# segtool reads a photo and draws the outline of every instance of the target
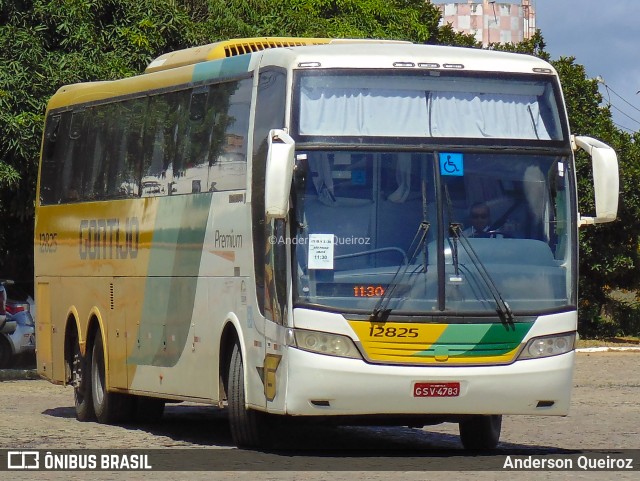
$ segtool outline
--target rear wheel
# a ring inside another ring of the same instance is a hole
[[[474,450],[485,450],[494,449],[498,444],[501,432],[502,415],[486,415],[473,417],[459,423],[460,438],[465,449]]]
[[[125,394],[109,392],[106,387],[105,364],[105,360],[102,336],[98,329],[94,338],[91,360],[91,394],[95,415],[98,422],[107,424],[130,420],[134,405],[134,398]]]
[[[74,389],[74,398],[76,417],[79,421],[91,421],[95,420],[95,414],[92,401],[91,392],[91,380],[88,369],[91,364],[91,356],[82,356],[80,349],[79,342],[77,336],[72,342],[73,349],[71,363],[71,384]]]
[[[236,343],[233,348],[229,368],[227,392],[230,428],[233,441],[239,447],[262,447],[265,443],[264,432],[265,430],[266,414],[247,408],[245,403],[244,370],[242,355],[239,345]]]

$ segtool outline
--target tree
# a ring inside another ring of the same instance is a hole
[[[215,33],[215,39],[238,38],[256,36],[287,36],[349,38],[369,38],[407,40],[419,43],[433,43],[475,46],[477,41],[471,36],[457,33],[449,26],[439,27],[440,12],[437,7],[423,0],[210,0],[207,19],[202,26]],[[183,1],[193,8],[194,1]]]
[[[161,52],[182,48],[203,40],[195,37],[196,30],[187,12],[173,1],[137,0],[26,0],[12,1],[0,0],[0,221],[3,227],[0,233],[0,276],[9,277],[28,284],[33,280],[33,248],[33,231],[34,201],[40,143],[47,99],[62,85],[86,81],[115,79],[140,73],[148,63]]]

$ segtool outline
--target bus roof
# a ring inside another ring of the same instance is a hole
[[[254,69],[259,65],[275,65],[287,68],[323,68],[422,69],[448,71],[456,70],[460,71],[557,74],[552,66],[539,58],[527,55],[468,48],[414,44],[408,42],[355,39],[322,39],[276,38],[266,37],[258,39],[241,39],[216,43],[165,54],[152,61],[144,74],[119,80],[82,83],[61,87],[49,102],[48,109],[54,109],[116,97],[157,90],[173,86],[239,75]]]
[[[319,38],[283,37],[260,37],[256,38],[246,38],[221,41],[206,45],[194,47],[164,54],[152,61],[146,69],[144,73],[151,73],[212,60],[216,60],[246,54],[253,53],[269,49],[287,47],[302,47],[318,45],[345,43],[355,43],[359,44],[366,43],[411,43],[401,41],[369,39],[341,39]]]
[[[383,44],[369,45],[342,43],[338,44],[310,46],[302,48],[290,48],[265,51],[262,65],[273,64],[291,65],[294,69],[303,66],[322,68],[390,68],[423,69],[449,71],[453,70],[483,72],[536,73],[556,74],[555,69],[547,62],[539,58],[529,55],[472,48],[415,44],[409,43],[401,46]]]

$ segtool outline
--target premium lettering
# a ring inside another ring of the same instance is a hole
[[[229,248],[235,249],[236,248],[241,248],[243,244],[243,238],[241,234],[234,234],[233,230],[228,234],[221,233],[219,230],[215,230],[214,243],[215,248],[220,248],[224,249]]]

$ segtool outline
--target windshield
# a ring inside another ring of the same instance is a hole
[[[495,288],[514,313],[535,313],[575,304],[572,271],[572,225],[567,158],[557,156],[509,153],[354,151],[308,150],[298,152],[294,193],[295,220],[292,235],[297,284],[295,304],[300,305],[317,305],[353,312],[372,312],[386,292],[388,307],[398,314],[449,312],[488,315],[496,313]],[[469,245],[462,247],[460,236]]]

